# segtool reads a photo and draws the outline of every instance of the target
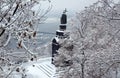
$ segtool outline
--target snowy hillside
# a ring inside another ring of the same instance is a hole
[[[36,61],[25,63],[20,67],[26,70],[25,71],[23,74],[15,72],[13,74],[13,78],[19,78],[23,77],[22,75],[26,76],[24,77],[26,78],[55,78],[55,76],[54,76],[56,71],[56,67],[55,69],[54,65],[51,64],[51,58],[41,58],[41,59]]]

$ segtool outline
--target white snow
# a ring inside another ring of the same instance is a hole
[[[25,63],[20,67],[25,68],[25,73],[23,73],[27,75],[26,76],[25,78],[55,78],[56,69],[54,65],[51,64],[51,57],[47,58],[42,58],[39,60],[31,62],[31,61],[27,63]],[[14,76],[17,78],[20,78],[18,77]]]
[[[59,38],[57,37],[55,37],[55,39],[58,43],[59,42]]]
[[[56,30],[56,32],[58,32],[69,33],[71,31],[67,30],[64,31],[60,30]]]
[[[27,67],[28,72],[26,74],[29,76],[26,78],[52,78],[52,77],[55,73],[55,69],[54,65],[51,64],[51,58],[43,58],[45,59],[41,59],[37,61],[32,63],[28,66]]]

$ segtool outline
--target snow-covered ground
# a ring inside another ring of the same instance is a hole
[[[51,58],[42,58],[36,61],[32,61],[31,63],[31,61],[27,63],[24,63],[21,67],[25,69],[25,70],[24,74],[27,76],[24,78],[55,78],[56,67],[55,69],[54,65],[51,64]],[[14,75],[14,78],[19,78],[20,77],[21,78],[19,74],[16,73],[16,75]]]

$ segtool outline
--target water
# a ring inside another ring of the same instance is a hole
[[[35,38],[36,39],[31,39],[29,43],[27,42],[25,42],[25,45],[30,48],[34,48],[39,47],[51,42],[53,38],[54,36],[55,38],[55,33],[58,28],[59,28],[59,24],[55,23],[48,23],[46,24],[40,24],[37,30],[37,34]],[[9,43],[7,47],[7,48],[12,49],[16,51],[16,50],[19,51],[23,50],[24,49],[19,49],[17,48],[18,44],[16,39],[12,38]]]
[[[50,42],[51,42],[52,38],[55,37],[56,30],[60,29],[59,28],[59,24],[55,23],[48,23],[44,24],[40,24],[40,25],[37,31],[40,32],[46,32],[44,33],[38,33],[38,35],[36,35],[40,38],[38,38],[42,44],[42,45],[47,43]]]
[[[48,32],[55,33],[57,29],[58,31],[59,27],[59,24],[57,23],[47,23],[45,24],[40,24],[37,31],[44,32]]]

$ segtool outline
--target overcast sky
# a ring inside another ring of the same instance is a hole
[[[75,15],[76,12],[81,12],[79,11],[84,10],[84,7],[89,6],[96,2],[97,1],[99,0],[51,0],[51,2],[53,6],[51,11],[48,16],[49,16],[47,22],[54,22],[58,21],[58,19],[61,15],[64,9],[67,8],[68,12],[68,14],[67,12],[68,18],[69,18]],[[118,0],[113,0],[116,1],[120,1]]]
[[[86,6],[87,6],[97,1],[98,0],[51,0],[51,1],[53,5],[53,10],[60,11],[64,9],[65,8],[69,9],[67,10],[70,11],[77,11],[82,9]]]

